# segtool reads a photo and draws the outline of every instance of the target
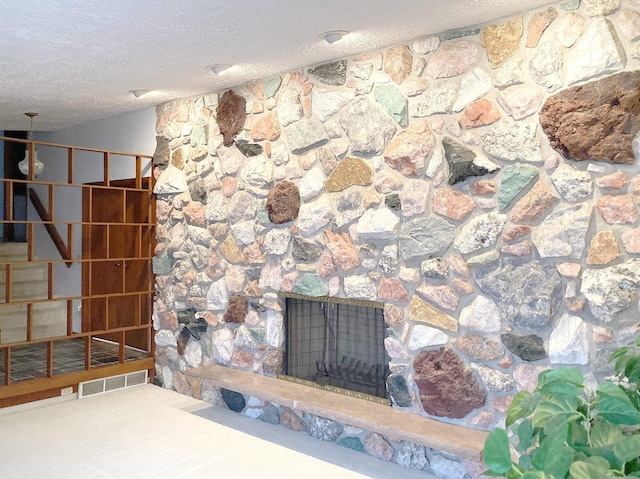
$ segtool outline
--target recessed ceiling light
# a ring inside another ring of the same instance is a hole
[[[137,98],[139,98],[151,92],[149,91],[151,90],[141,89],[136,89],[134,90],[130,90],[131,93]]]
[[[212,66],[211,65],[211,69],[214,74],[218,75],[222,73],[231,67],[231,65],[225,64],[217,64]]]
[[[340,40],[346,35],[350,32],[343,30],[335,30],[333,31],[329,31],[322,34],[321,36],[327,43],[331,44],[336,42]]]

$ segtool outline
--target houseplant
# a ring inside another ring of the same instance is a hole
[[[539,375],[539,383],[534,392],[524,391],[517,393],[507,413],[506,429],[496,428],[489,435],[485,444],[483,457],[488,470],[484,475],[517,479],[598,479],[618,477],[640,477],[640,337],[635,343],[617,350],[609,358],[614,365],[615,375],[612,379],[600,382],[594,391],[583,386],[583,374],[573,367],[546,370]],[[512,433],[513,446],[510,445],[508,432]]]

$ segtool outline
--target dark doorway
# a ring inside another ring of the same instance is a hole
[[[4,191],[3,232],[2,236],[4,242],[22,242],[26,241],[26,224],[21,222],[26,222],[27,216],[27,190],[26,183],[17,182],[4,182]],[[15,179],[24,180],[25,178],[18,169],[18,162],[24,158],[25,154],[25,143],[3,141],[4,165],[4,179]],[[26,139],[27,135],[27,131],[5,131],[4,136],[13,138]]]

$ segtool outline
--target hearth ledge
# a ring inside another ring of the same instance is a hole
[[[396,409],[376,403],[270,377],[219,365],[211,365],[185,371],[185,375],[191,378],[208,381],[214,386],[253,396],[282,406],[286,406],[299,413],[305,412],[381,434],[396,442],[406,441],[465,459],[479,460],[488,433],[461,426],[444,423],[409,412]]]

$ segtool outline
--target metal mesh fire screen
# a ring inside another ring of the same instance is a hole
[[[386,379],[389,374],[389,358],[384,347],[385,329],[382,304],[373,302],[324,297],[320,298],[286,297],[286,332],[287,342],[285,368],[286,375],[316,383],[321,386],[335,387],[382,398],[387,398]]]

